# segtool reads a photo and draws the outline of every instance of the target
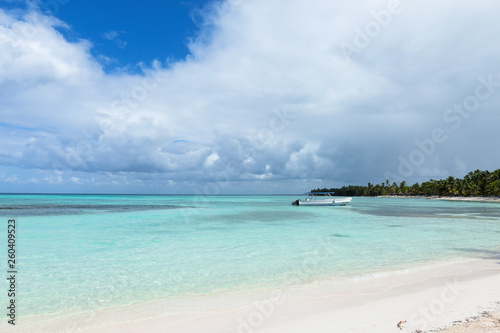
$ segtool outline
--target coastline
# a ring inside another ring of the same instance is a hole
[[[500,284],[500,265],[499,258],[468,261],[405,273],[395,274],[374,279],[345,281],[341,283],[327,283],[315,286],[307,286],[291,290],[273,290],[265,297],[242,307],[200,313],[169,316],[137,321],[103,328],[83,330],[88,333],[111,332],[109,333],[146,331],[151,332],[177,332],[181,333],[210,332],[242,333],[259,332],[267,333],[290,332],[295,333],[313,331],[318,333],[335,332],[367,332],[376,333],[399,332],[429,332],[451,326],[454,322],[462,321],[487,311],[498,310],[500,298],[500,289],[495,287]],[[396,325],[401,321],[406,321],[401,330]]]
[[[278,283],[269,278],[253,284],[234,284],[234,288],[205,289],[185,288],[182,293],[144,297],[149,289],[158,290],[150,281],[169,281],[164,285],[174,288],[181,279],[171,282],[169,272],[158,266],[148,265],[133,269],[138,275],[122,275],[113,280],[114,270],[103,270],[113,283],[97,283],[87,288],[90,292],[81,297],[81,293],[66,301],[64,293],[46,293],[37,309],[47,310],[28,314],[29,294],[24,295],[19,310],[19,316],[15,329],[0,321],[0,331],[13,332],[195,332],[249,333],[300,332],[389,332],[430,333],[479,316],[486,311],[493,313],[498,312],[499,292],[493,288],[500,283],[500,251],[498,240],[500,229],[498,216],[485,214],[484,210],[498,211],[493,204],[465,204],[418,200],[387,200],[387,208],[383,199],[365,198],[357,206],[367,209],[382,208],[367,215],[358,213],[353,209],[324,209],[325,220],[315,227],[322,235],[312,234],[312,245],[300,253],[298,240],[305,236],[310,227],[296,230],[297,223],[287,215],[280,216],[270,209],[269,220],[281,222],[297,235],[289,249],[292,254],[305,254],[284,268],[290,274]],[[266,244],[273,244],[286,234],[282,224],[277,224],[276,233],[269,233],[271,223],[260,223],[260,215],[255,215],[257,223],[245,223],[248,229],[244,239],[262,247],[264,235],[275,234],[280,237],[266,239]],[[205,270],[230,271],[239,261],[231,260],[219,268],[203,265],[203,261],[191,261],[191,256],[181,257],[185,250],[174,255],[190,265],[196,274],[204,274]],[[125,242],[119,251],[107,253],[110,258],[117,254],[134,262],[134,254],[157,253],[151,249],[121,252],[131,244]],[[463,209],[486,219],[460,218],[460,212],[442,218],[442,207]],[[313,267],[322,267],[331,253],[337,254],[335,270],[315,271]],[[257,258],[275,258],[274,265],[285,261],[276,251],[268,251]],[[193,253],[202,253],[215,239],[210,237],[200,248],[193,248]],[[278,199],[276,205],[289,213],[288,200]],[[61,291],[79,281],[67,279],[59,285]],[[177,234],[166,243],[181,245],[185,243]],[[80,271],[69,265],[63,269],[76,276]],[[31,219],[33,226],[44,225],[42,217]],[[83,232],[78,234],[84,240],[100,240]],[[173,257],[169,257],[161,267],[173,267]],[[235,220],[234,210],[229,210],[227,222]],[[407,208],[418,212],[413,216],[405,217]],[[164,216],[177,216],[175,210],[167,210]],[[88,217],[84,215],[71,217],[76,221],[82,221]],[[97,221],[115,221],[113,214]],[[256,232],[258,225],[264,225],[266,233]],[[36,274],[25,271],[32,281],[36,281]],[[242,278],[251,280],[253,272],[248,271]],[[216,209],[215,221],[221,220],[220,209]],[[119,216],[143,216],[147,213],[142,212]],[[496,256],[490,259],[472,259],[468,257]],[[361,257],[365,260],[356,266],[352,262]],[[219,287],[225,281],[218,279],[213,282]],[[149,231],[156,235],[159,229],[155,226]],[[148,275],[149,269],[156,274],[155,279]],[[228,200],[212,199],[226,205]],[[64,224],[66,218],[55,219],[50,218]],[[401,330],[395,325],[405,320]],[[311,210],[300,210],[302,214],[310,214]],[[60,234],[75,234],[63,229]],[[350,249],[340,257],[341,249]],[[163,239],[164,234],[150,239]],[[207,235],[204,227],[199,234]],[[181,278],[191,282],[188,275]],[[368,241],[366,247],[361,246],[363,241]],[[309,215],[297,221],[306,221]],[[26,217],[25,226],[31,221]]]
[[[313,331],[318,333],[335,332],[362,332],[379,333],[402,332],[436,332],[482,314],[486,311],[500,311],[500,257],[487,259],[475,259],[412,271],[402,271],[391,274],[366,279],[362,278],[340,281],[326,281],[322,284],[262,291],[257,293],[225,295],[241,299],[239,305],[228,306],[220,295],[197,296],[186,301],[200,305],[198,310],[179,310],[172,312],[162,303],[139,303],[117,309],[98,311],[86,316],[70,318],[63,321],[56,319],[28,327],[18,326],[14,332],[34,332],[38,331],[65,332],[70,326],[75,331],[90,333],[152,332],[193,333],[197,332],[216,333],[249,333],[258,332],[269,333],[288,332],[295,333]],[[162,316],[151,316],[152,309],[165,309]],[[396,325],[401,321],[405,321],[400,330]],[[448,333],[463,332],[444,330]]]
[[[432,199],[439,200],[454,201],[475,202],[497,203],[500,203],[500,198],[498,197],[438,197],[434,198],[429,198]]]
[[[385,196],[377,196],[380,198],[409,198],[413,199],[417,198],[433,200],[455,201],[470,202],[475,202],[496,203],[500,203],[500,197],[457,197],[435,196],[422,196],[406,195],[408,196],[400,195],[387,195]]]

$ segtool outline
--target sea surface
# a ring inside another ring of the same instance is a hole
[[[49,316],[63,316],[173,298],[195,299],[199,296],[276,287],[313,284],[328,280],[368,278],[391,272],[470,258],[486,258],[500,253],[500,204],[396,198],[354,198],[350,207],[294,207],[290,202],[302,196],[152,196],[130,195],[0,195],[0,218],[2,227],[0,233],[0,259],[3,274],[7,274],[7,220],[15,218],[17,223],[16,256],[19,320]],[[7,302],[7,283],[0,292],[0,305]]]

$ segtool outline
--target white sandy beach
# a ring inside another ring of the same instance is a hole
[[[329,332],[383,333],[398,332],[434,332],[482,314],[486,311],[500,311],[500,258],[477,260],[413,271],[403,271],[372,278],[362,278],[341,283],[328,283],[300,288],[266,291],[251,295],[242,294],[234,297],[248,300],[244,306],[226,307],[219,297],[205,297],[199,311],[188,311],[148,318],[147,308],[135,305],[120,309],[97,312],[90,317],[73,320],[70,325],[73,331],[92,333],[154,332],[191,333],[232,333]],[[65,331],[64,325],[55,321],[31,330],[18,325],[18,331],[58,332]],[[445,332],[466,332],[473,323],[469,323],[467,328],[456,326]],[[401,321],[406,321],[400,329],[396,325]],[[111,321],[117,324],[101,326]],[[483,332],[500,332],[498,329]]]
[[[500,203],[500,198],[498,197],[433,197],[432,199],[444,200],[451,201],[457,201],[476,202],[481,202],[496,203]]]
[[[422,196],[417,196],[409,195],[405,196],[401,195],[388,195],[384,196],[380,196],[378,197],[385,198],[423,198],[433,200],[459,201],[470,202],[477,202],[496,203],[500,203],[500,197],[451,197],[429,196],[430,197]]]

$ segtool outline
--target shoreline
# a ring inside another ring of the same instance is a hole
[[[179,314],[135,321],[123,324],[85,330],[83,332],[90,333],[111,332],[109,333],[146,331],[153,332],[193,333],[198,332],[216,333],[224,332],[247,333],[254,332],[273,333],[286,332],[297,333],[312,331],[319,333],[334,332],[366,332],[377,333],[402,332],[396,325],[401,321],[407,321],[402,326],[402,331],[415,333],[443,329],[459,321],[463,321],[487,311],[496,311],[500,298],[500,289],[495,287],[500,284],[500,258],[480,259],[366,280],[345,281],[291,289],[274,290],[244,306],[233,308],[226,308],[208,312]]]
[[[500,203],[500,198],[496,197],[439,197],[435,198],[429,198],[432,199],[437,200],[454,201],[475,202],[496,203]]]
[[[241,301],[228,306],[223,295],[196,296],[185,300],[186,308],[170,308],[160,302],[138,303],[120,308],[98,311],[65,319],[53,318],[42,323],[23,324],[22,320],[13,332],[35,332],[39,331],[66,332],[70,327],[75,331],[90,333],[152,332],[193,333],[201,332],[212,333],[277,333],[281,332],[300,333],[312,330],[317,333],[336,332],[367,332],[374,333],[407,332],[435,332],[481,314],[486,311],[500,311],[500,277],[500,257],[488,259],[475,259],[412,271],[402,271],[374,278],[337,281],[326,281],[322,284],[227,295]],[[406,321],[400,330],[396,325],[401,321]],[[156,315],[158,309],[163,310],[163,315]],[[193,310],[193,304],[198,306],[198,310]],[[462,331],[442,331],[453,333]]]
[[[463,197],[431,196],[424,196],[406,195],[408,196],[400,195],[388,195],[384,196],[377,196],[380,198],[394,198],[415,199],[419,199],[438,200],[451,201],[474,202],[497,203],[500,203],[500,197]]]

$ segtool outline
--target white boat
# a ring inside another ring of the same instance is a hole
[[[345,206],[349,204],[352,200],[352,198],[335,198],[331,196],[332,192],[313,192],[315,193],[310,192],[305,200],[296,200],[292,202],[292,205],[297,206]]]

